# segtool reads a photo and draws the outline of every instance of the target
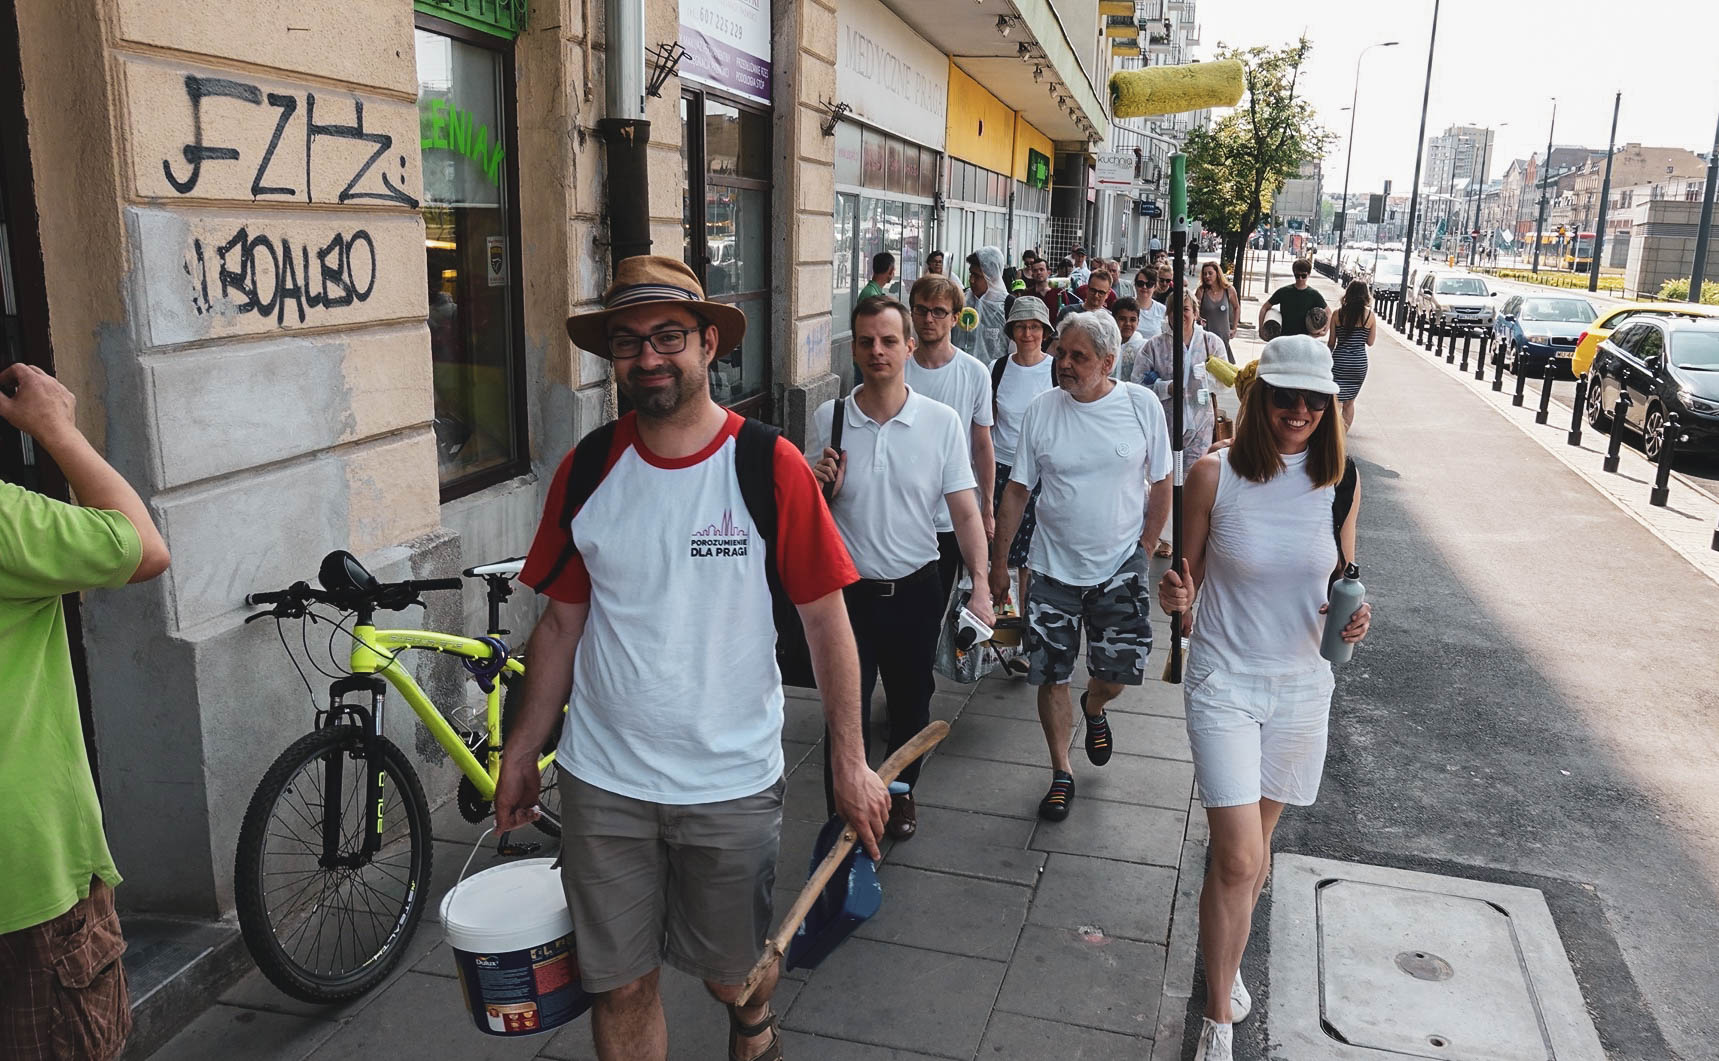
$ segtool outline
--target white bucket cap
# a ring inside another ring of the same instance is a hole
[[[523,860],[493,867],[465,879],[445,896],[440,909],[447,940],[454,949],[474,953],[503,953],[545,945],[571,933],[573,928],[560,877],[552,858]]]

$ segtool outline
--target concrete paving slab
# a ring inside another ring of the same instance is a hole
[[[958,720],[940,746],[941,754],[1036,766],[1048,766],[1048,751],[1043,730],[1038,721],[988,716],[975,716]]]
[[[987,1061],[1043,1061],[1050,1058],[1076,1059],[1080,1061],[1139,1061],[1151,1046],[1151,1040],[1082,1026],[999,1011],[993,1017],[978,1054]]]
[[[1164,947],[1106,936],[1030,925],[1024,930],[996,1006],[1001,1011],[1103,1029],[1133,1036],[1148,1037],[1155,1031],[1162,990]]]
[[[1451,877],[1292,855],[1276,858],[1271,909],[1271,1028],[1285,1061],[1356,1061],[1402,1055],[1480,1061],[1601,1061],[1605,1056],[1546,902],[1540,891]]]
[[[229,1061],[234,1058],[243,1058],[247,1061],[299,1061],[340,1030],[339,1022],[218,1004],[206,1010],[158,1050],[154,1056],[175,1061]]]
[[[965,1060],[975,1056],[1006,968],[1005,964],[865,939],[849,939],[821,965],[788,1012],[785,1023],[793,1031]]]
[[[821,700],[805,700],[784,698],[784,722],[782,736],[783,741],[804,744],[815,744],[824,738],[825,722]]]
[[[1110,718],[1114,751],[1119,754],[1141,755],[1181,760],[1191,762],[1192,758],[1184,721],[1180,716],[1171,717],[1124,712],[1119,712]],[[1075,742],[1078,747],[1084,739],[1084,731],[1077,718]]]
[[[782,744],[784,759],[784,775],[792,773],[816,751],[815,745],[784,740]],[[818,759],[821,763],[821,751]]]
[[[995,716],[1036,723],[1039,719],[1035,688],[1023,682],[988,677],[978,684],[973,695],[966,705],[966,712],[971,715]]]
[[[1185,810],[1193,783],[1192,762],[1117,752],[1104,767],[1079,771],[1077,775],[1078,797],[1154,806],[1175,810]],[[1121,716],[1111,719],[1114,728]]]
[[[1096,926],[1107,936],[1163,944],[1167,942],[1177,874],[1174,869],[1058,853],[1049,857],[1026,920],[1031,924],[1073,930]]]
[[[820,825],[827,819],[824,789],[824,777],[821,748],[812,754],[789,774],[783,807],[784,819],[815,823]]]
[[[884,901],[879,913],[858,928],[857,937],[1006,962],[1011,955],[1025,920],[1032,891],[1022,886],[973,879],[898,865],[886,865],[880,874]]]
[[[1185,812],[1081,798],[1079,783],[1081,775],[1077,770],[1076,796],[1068,819],[1062,822],[1038,822],[1030,845],[1033,849],[1174,867],[1179,863],[1185,826]]]
[[[892,846],[885,864],[908,866],[987,880],[1030,886],[1035,884],[1046,859],[1044,853],[1027,849],[1034,826],[1033,821],[922,806],[919,811],[919,832],[912,841]]]
[[[307,1058],[311,1061],[347,1061],[352,1058],[438,1057],[456,1055],[470,1061],[508,1061],[532,1057],[547,1044],[546,1035],[512,1039],[481,1034],[472,1023],[457,980],[409,972],[386,989],[365,1012],[363,1020],[350,1021]]]
[[[1036,808],[1050,782],[1048,761],[1035,766],[991,761],[952,755],[938,755],[925,767],[915,792],[916,800],[921,807],[938,807],[1024,819],[1036,819]],[[962,724],[974,724],[981,721],[969,715]]]
[[[1183,719],[1185,712],[1181,686],[1167,683],[1159,679],[1162,668],[1161,662],[1156,669],[1149,665],[1147,679],[1142,685],[1128,687],[1107,706],[1107,711],[1151,715]]]
[[[333,1021],[339,1021],[354,1016],[381,996],[385,988],[427,958],[443,940],[441,926],[427,921],[421,922],[400,963],[391,977],[375,990],[343,1004],[323,1005],[303,1002],[289,996],[276,987],[258,970],[254,969],[219,996],[219,1002],[237,1007]]]
[[[785,1057],[812,1059],[816,1061],[917,1061],[935,1056],[927,1054],[881,1047],[783,1030],[782,1037]]]

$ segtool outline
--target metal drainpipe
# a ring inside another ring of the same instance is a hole
[[[607,34],[605,103],[607,115],[597,123],[606,148],[607,178],[605,190],[609,216],[611,268],[626,258],[651,252],[647,159],[651,124],[645,119],[644,18],[643,0],[605,0]]]

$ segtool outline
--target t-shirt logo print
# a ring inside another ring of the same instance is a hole
[[[748,555],[751,540],[750,529],[734,523],[732,509],[725,509],[719,523],[712,523],[690,535],[689,556],[693,558],[710,557],[744,557]]]

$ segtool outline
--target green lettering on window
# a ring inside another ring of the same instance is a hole
[[[446,150],[468,158],[482,170],[490,183],[499,186],[501,177],[501,165],[505,157],[505,140],[493,134],[489,127],[470,112],[459,108],[443,98],[420,100],[421,150]]]

